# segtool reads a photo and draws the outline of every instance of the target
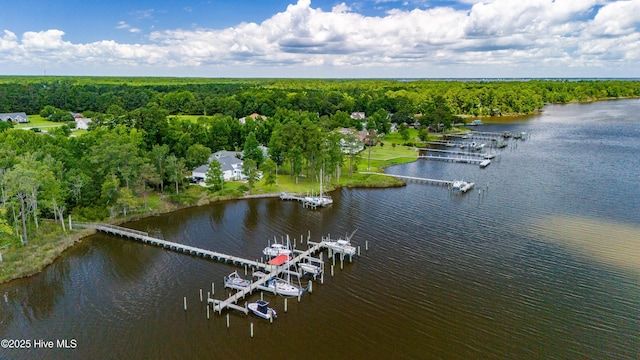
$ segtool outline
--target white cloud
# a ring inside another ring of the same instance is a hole
[[[391,69],[389,76],[403,70],[406,76],[424,76],[425,72],[438,76],[457,76],[456,69],[483,69],[488,71],[476,76],[489,76],[509,71],[514,74],[529,69],[553,71],[549,76],[560,76],[568,68],[581,69],[592,76],[591,70],[614,66],[625,71],[626,76],[640,76],[639,26],[640,0],[620,1],[592,0],[524,0],[460,1],[470,4],[468,8],[459,10],[449,7],[437,7],[407,11],[396,9],[381,17],[361,15],[342,2],[328,12],[312,7],[310,0],[300,0],[260,24],[246,23],[220,30],[202,28],[155,31],[148,35],[149,44],[124,44],[108,40],[85,44],[74,44],[63,40],[64,32],[57,30],[24,33],[21,38],[6,29],[0,40],[0,65],[18,57],[34,64],[48,63],[73,63],[76,69],[84,64],[118,70],[126,67],[156,69],[159,74],[173,68],[190,69],[191,74],[210,75],[207,69],[244,68],[261,69],[263,76],[272,76],[266,70],[278,71],[279,76],[296,76],[297,72],[290,70],[300,68],[300,74],[307,74],[310,67],[324,72],[325,76],[347,76],[360,68],[359,74],[367,74],[366,69]],[[115,28],[135,32],[141,31],[121,20]],[[388,76],[377,71],[368,73],[373,77]],[[449,68],[447,75],[441,72]]]

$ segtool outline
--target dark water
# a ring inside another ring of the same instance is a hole
[[[396,189],[335,191],[333,207],[316,211],[305,210],[299,204],[270,199],[229,202],[194,208],[126,225],[169,240],[253,259],[258,258],[268,239],[287,234],[297,237],[310,231],[314,241],[327,234],[338,235],[357,230],[353,242],[363,247],[361,256],[313,286],[313,293],[304,295],[301,302],[290,300],[285,314],[283,297],[265,296],[280,314],[274,323],[231,311],[229,329],[224,314],[206,319],[206,308],[198,302],[199,288],[207,292],[215,281],[217,299],[225,295],[221,279],[236,268],[104,235],[95,235],[72,249],[40,275],[0,286],[0,338],[43,340],[75,339],[77,346],[74,350],[0,350],[0,358],[309,358],[404,358],[471,359],[475,358],[638,359],[640,344],[640,178],[640,99],[547,107],[544,114],[508,124],[488,124],[477,130],[529,132],[531,139],[512,143],[486,170],[470,165],[420,161],[386,170],[391,173],[442,179],[475,181],[477,189],[463,196],[450,194],[446,188],[415,184]],[[188,297],[188,311],[182,311],[183,295]],[[369,241],[370,251],[364,252],[364,241]],[[249,335],[254,322],[254,339]]]

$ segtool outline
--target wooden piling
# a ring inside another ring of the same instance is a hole
[[[229,315],[227,312],[226,317],[226,325],[228,329],[230,326],[230,322]]]
[[[199,289],[199,295],[200,301],[202,304],[203,300],[203,290],[201,289]]]
[[[284,312],[286,313],[288,308],[287,305],[287,298],[285,298],[284,301]]]
[[[188,310],[187,309],[187,300],[186,295],[183,300],[184,307],[184,311]]]
[[[254,335],[254,325],[252,321],[250,324],[250,335],[252,339]]]
[[[207,304],[207,318],[209,321],[210,317],[210,308]]]

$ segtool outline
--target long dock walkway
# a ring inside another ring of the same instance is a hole
[[[484,160],[480,158],[462,157],[441,156],[431,155],[419,155],[417,159],[424,159],[442,161],[460,163],[465,163],[479,165]]]
[[[141,231],[109,224],[97,223],[72,222],[73,226],[89,228],[93,228],[97,230],[105,233],[117,235],[148,244],[183,253],[208,259],[216,260],[221,262],[230,263],[241,266],[247,266],[256,269],[262,269],[266,270],[270,265],[255,261],[216,252],[191,246],[168,241],[149,236],[148,233]]]
[[[433,179],[416,177],[399,175],[390,174],[374,172],[359,172],[362,174],[367,174],[380,175],[392,177],[402,180],[415,182],[424,183],[435,185],[449,186],[453,184],[453,181]]]
[[[484,152],[468,151],[445,150],[439,149],[431,149],[419,148],[418,151],[421,152],[428,153],[426,152],[442,153],[456,155],[464,155],[472,157],[479,157],[486,158],[490,156],[489,154]],[[419,155],[422,156],[424,155]]]

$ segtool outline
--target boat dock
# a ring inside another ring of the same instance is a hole
[[[484,158],[495,157],[495,155],[486,153],[473,152],[469,151],[444,150],[438,149],[420,148],[416,149],[418,150],[419,154],[423,154],[424,152],[424,155],[419,155],[420,156],[424,156],[427,152],[442,153],[456,155],[464,155],[472,157],[479,157]]]
[[[283,200],[288,200],[301,202],[305,208],[315,209],[319,207],[325,206],[318,202],[311,201],[308,196],[293,194],[285,192],[281,192],[280,197]],[[314,197],[317,199],[319,197]]]
[[[220,313],[227,308],[237,310],[248,314],[248,308],[237,305],[238,301],[257,290],[271,292],[275,290],[264,285],[271,279],[285,273],[301,277],[303,273],[294,272],[289,269],[301,262],[318,264],[323,271],[324,265],[322,258],[315,258],[311,255],[317,252],[329,247],[328,238],[316,243],[310,241],[310,233],[307,238],[308,250],[292,250],[296,255],[285,263],[281,265],[274,265],[246,259],[164,240],[152,237],[146,232],[114,225],[101,223],[71,222],[72,226],[95,229],[102,232],[119,236],[182,253],[245,267],[245,274],[248,268],[254,268],[254,275],[263,274],[256,280],[251,282],[250,286],[239,290],[224,300],[213,299],[209,296],[206,304],[213,304],[213,310]],[[352,262],[354,254],[347,254]],[[311,282],[309,282],[307,290],[311,292]],[[344,261],[344,253],[340,259]],[[263,273],[255,270],[261,270],[267,273]],[[361,249],[358,248],[358,256]],[[186,309],[186,297],[185,299],[185,311]]]
[[[224,308],[229,308],[241,311],[247,313],[247,308],[236,305],[238,301],[253,293],[253,291],[258,290],[270,292],[274,290],[264,286],[271,278],[276,277],[282,273],[288,271],[289,267],[294,265],[318,251],[325,246],[321,243],[314,243],[308,242],[311,246],[306,250],[301,252],[292,259],[288,261],[285,265],[279,266],[269,265],[273,268],[269,273],[259,277],[259,279],[251,283],[251,285],[233,294],[225,300],[221,300],[210,298],[206,301],[214,306],[214,312],[221,313]]]
[[[435,160],[440,161],[460,163],[465,163],[479,165],[483,160],[483,159],[468,157],[454,157],[450,156],[430,155],[419,155],[418,158],[419,159]]]
[[[420,183],[431,184],[429,185],[451,186],[453,183],[453,181],[424,178],[408,176],[390,174],[374,172],[359,172],[362,174],[366,174],[381,175],[386,176],[393,177],[400,180],[409,181]]]
[[[73,222],[73,226],[88,228],[92,228],[105,233],[112,234],[138,241],[147,244],[158,246],[170,250],[190,255],[232,264],[240,266],[246,266],[255,269],[267,270],[272,266],[267,264],[252,260],[245,259],[208,250],[155,238],[148,235],[148,233],[141,231],[109,224],[97,223]]]

